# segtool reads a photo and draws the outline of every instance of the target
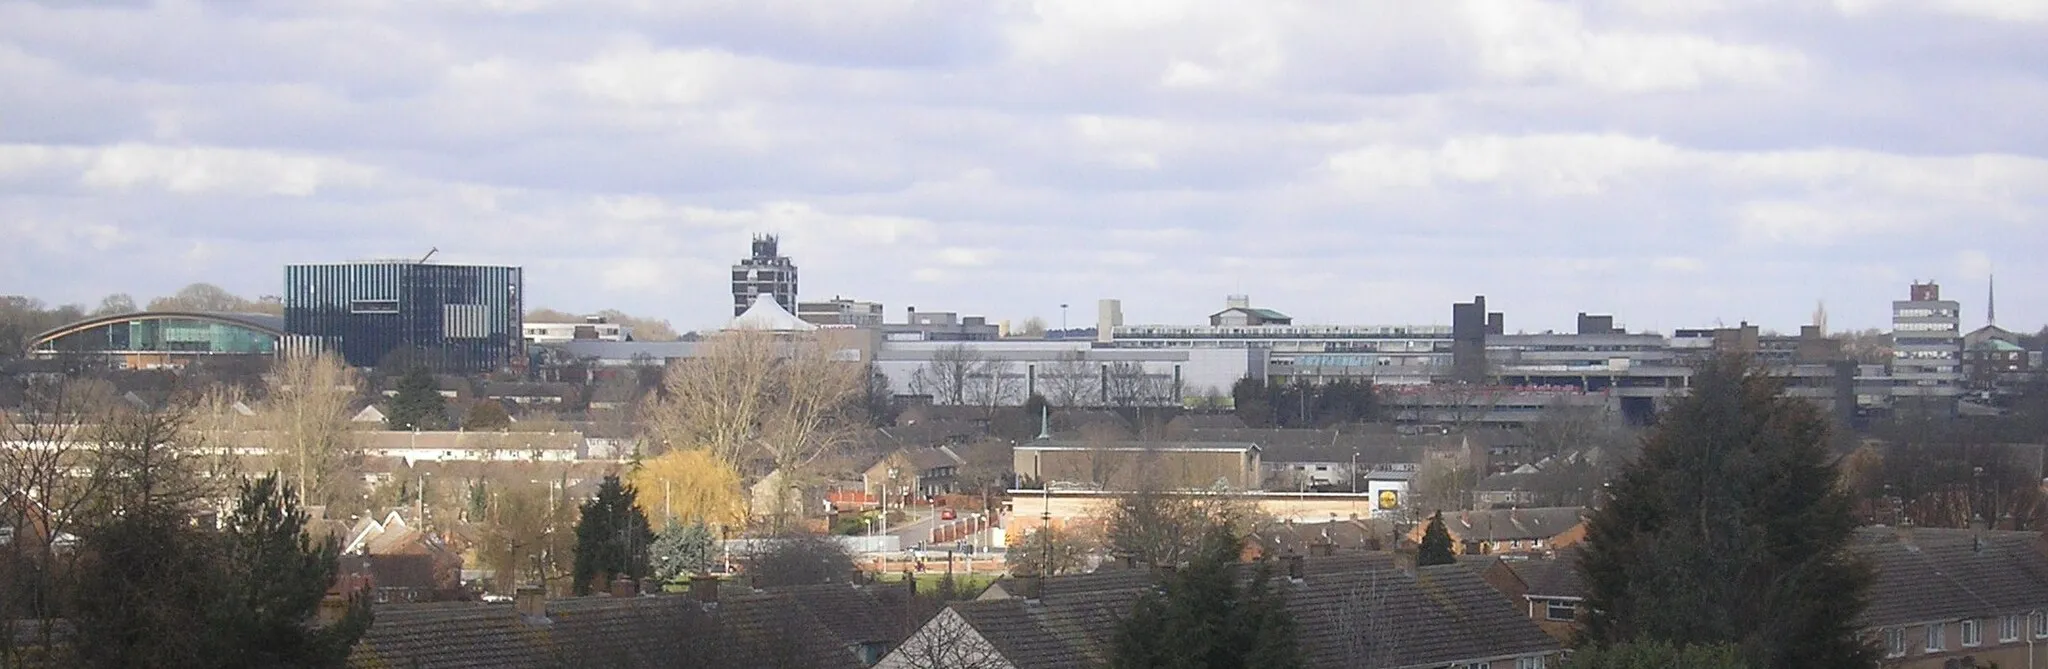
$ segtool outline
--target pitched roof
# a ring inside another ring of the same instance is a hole
[[[867,644],[871,643],[892,644],[901,641],[902,636],[890,619],[890,612],[875,594],[851,584],[821,584],[768,589],[768,593],[784,596],[788,602],[804,607],[839,639],[850,644]]]
[[[792,605],[786,595],[762,593],[725,596],[714,607],[676,595],[619,598],[599,596],[548,601],[546,621],[527,620],[510,604],[462,603],[396,604],[377,606],[372,626],[352,651],[348,665],[363,669],[507,667],[515,669],[593,666],[616,667],[659,667],[682,666],[717,668],[797,666],[827,669],[855,669],[862,666],[851,650],[803,606]]]
[[[1539,508],[1462,511],[1444,516],[1446,529],[1462,540],[1481,541],[1508,541],[1552,538],[1583,522],[1585,509],[1578,507],[1545,507]]]
[[[2039,544],[2040,536],[2030,532],[1978,532],[1924,528],[1903,532],[1888,528],[1861,528],[1851,548],[1875,569],[1875,580],[1870,590],[1871,600],[1860,621],[1863,626],[1896,625],[1980,616],[2023,613],[2048,607],[2048,558]]]
[[[1333,545],[1342,550],[1372,550],[1376,547],[1372,540],[1385,532],[1375,529],[1364,520],[1337,520],[1339,521],[1310,523],[1272,522],[1262,523],[1251,532],[1248,541],[1257,543],[1268,555],[1290,553],[1308,556],[1313,545]]]
[[[1398,568],[1392,554],[1357,553],[1303,558],[1303,580],[1278,579],[1298,627],[1297,637],[1309,666],[1372,667],[1440,666],[1454,661],[1502,658],[1554,653],[1562,648],[1470,568],[1450,564],[1408,571]],[[1149,570],[1126,569],[1046,579],[1039,600],[995,599],[951,605],[993,646],[1020,669],[1081,666],[1099,662],[1108,649],[1117,616],[1128,610],[1136,594],[1154,583]]]
[[[1585,586],[1576,565],[1581,552],[1573,550],[1556,559],[1503,560],[1502,564],[1515,573],[1527,587],[1526,595],[1531,597],[1584,598]]]

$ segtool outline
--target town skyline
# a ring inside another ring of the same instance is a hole
[[[1510,315],[1510,330],[1566,329],[1577,312],[1613,313],[1631,329],[1662,331],[1744,321],[1790,331],[1824,301],[1837,329],[1880,327],[1909,282],[1935,280],[1981,325],[1985,278],[2000,275],[2001,321],[2026,330],[2048,320],[2048,273],[2023,252],[2048,246],[2048,132],[2026,112],[2048,100],[2041,10],[2025,3],[1580,4],[1480,0],[1423,7],[1364,5],[1338,13],[1278,3],[969,3],[832,9],[814,4],[483,3],[414,11],[383,5],[0,4],[0,103],[11,111],[0,130],[0,285],[59,304],[206,281],[249,296],[277,291],[280,265],[389,256],[525,266],[532,305],[585,311],[611,307],[699,331],[724,322],[724,275],[754,232],[777,232],[805,272],[804,299],[844,297],[1008,320],[1059,319],[1058,306],[1118,297],[1131,323],[1190,323],[1235,293],[1316,323],[1441,323],[1444,304],[1485,293]]]

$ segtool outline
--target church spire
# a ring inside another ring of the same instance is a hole
[[[1995,289],[1995,273],[1989,276],[1987,302],[1987,325],[1996,325]]]

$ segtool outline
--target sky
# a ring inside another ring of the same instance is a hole
[[[718,326],[731,316],[727,273],[755,233],[776,233],[801,270],[803,298],[882,301],[895,321],[907,307],[1008,319],[1093,325],[1096,299],[1121,298],[1127,324],[1200,323],[1233,293],[1311,324],[1447,324],[1451,303],[1484,294],[1512,331],[1568,330],[1578,312],[1610,313],[1632,331],[1748,322],[1794,331],[1824,302],[1832,329],[1880,327],[1913,280],[1936,280],[1981,326],[1988,278],[1996,273],[2000,325],[2032,332],[2048,318],[2048,68],[2048,0],[1370,0],[331,0],[0,2],[0,292],[89,304],[112,292],[146,298],[205,281],[248,296],[280,293],[284,263],[404,257],[524,266],[528,306],[663,317],[685,330]]]

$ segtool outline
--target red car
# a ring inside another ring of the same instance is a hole
[[[956,514],[954,510],[950,508],[945,508],[940,511],[940,520],[956,520]]]

